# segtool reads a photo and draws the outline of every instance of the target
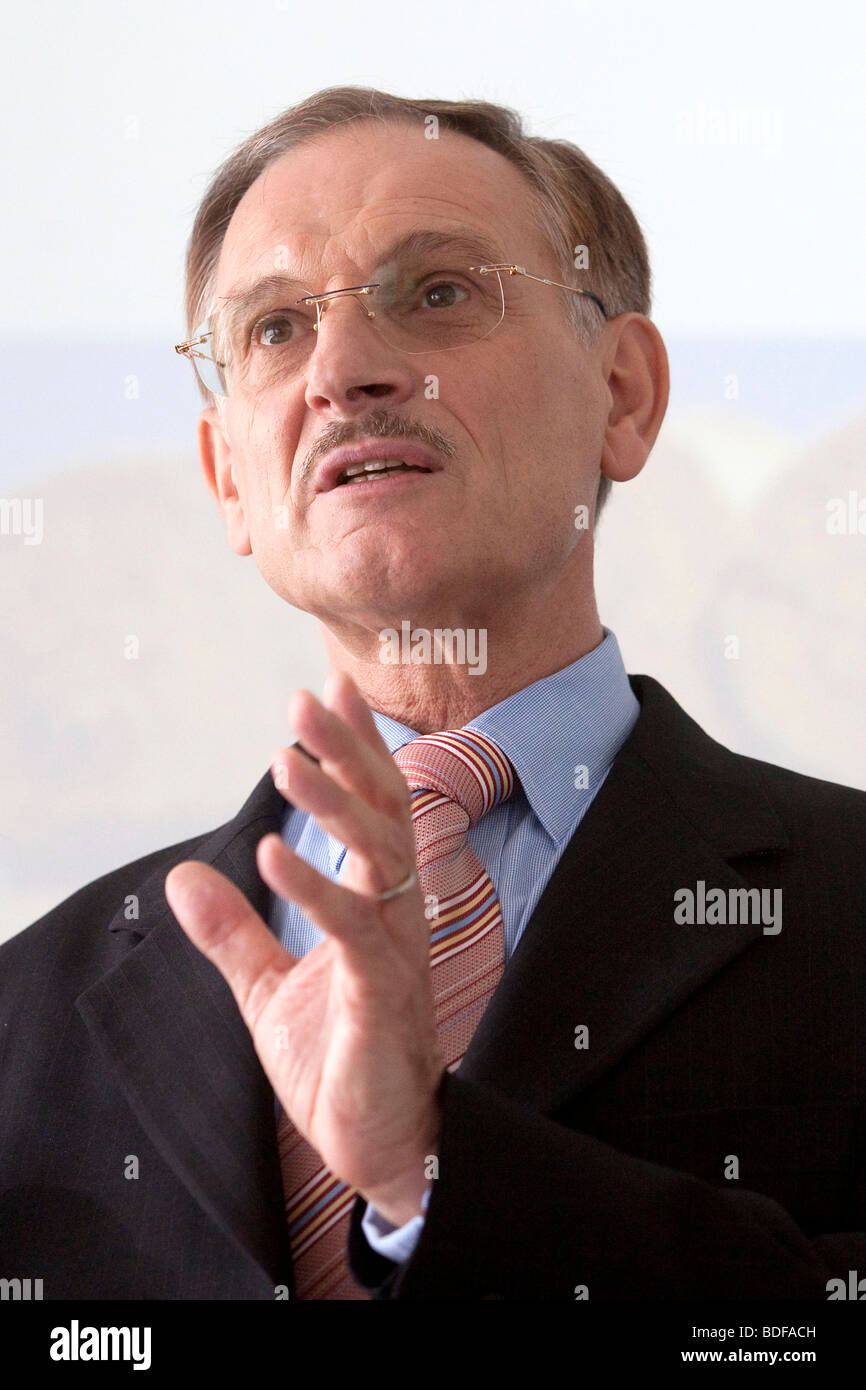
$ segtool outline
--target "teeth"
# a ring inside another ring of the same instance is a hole
[[[351,477],[366,471],[380,471],[383,469],[396,466],[404,461],[396,460],[372,459],[351,467],[345,470],[342,476]]]
[[[385,471],[394,471],[404,468],[410,469],[414,467],[401,460],[389,459],[372,459],[350,467],[343,471],[338,480],[338,485],[345,482],[350,483],[365,481],[373,474]]]

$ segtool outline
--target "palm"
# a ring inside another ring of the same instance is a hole
[[[401,1054],[409,1037],[420,1029],[423,1020],[409,1014],[414,1007],[408,992],[399,982],[400,975],[409,976],[393,949],[380,980],[360,980],[342,958],[339,944],[328,939],[303,958],[275,989],[262,1010],[252,1033],[257,1053],[284,1108],[333,1173],[352,1174],[353,1185],[363,1188],[374,1179],[365,1172],[364,1153],[372,1148],[375,1154],[403,1153],[409,1145],[417,1119],[417,1072],[410,1057],[403,1063]],[[369,1116],[372,1100],[378,1121],[371,1127]]]
[[[303,706],[303,742],[320,760],[315,765],[294,749],[287,750],[291,801],[314,814],[322,827],[337,835],[351,852],[342,883],[335,885],[271,834],[264,837],[257,849],[259,872],[274,892],[296,903],[328,934],[325,940],[300,960],[286,952],[234,884],[208,866],[192,860],[175,867],[166,879],[166,895],[184,930],[222,972],[235,997],[263,1067],[284,1110],[331,1171],[363,1192],[387,1188],[433,1140],[436,1093],[444,1066],[435,1026],[429,958],[429,932],[420,885],[382,903],[374,895],[405,879],[407,862],[414,864],[415,847],[406,785],[354,686],[343,684],[336,698],[344,718]]]

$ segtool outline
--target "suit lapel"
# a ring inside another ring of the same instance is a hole
[[[785,847],[788,841],[747,760],[738,757],[705,735],[658,683],[646,677],[629,678],[642,706],[640,717],[546,887],[460,1065],[461,1076],[492,1087],[549,1116],[612,1067],[654,1027],[735,956],[764,939],[762,925],[688,926],[674,923],[674,892],[703,880],[708,888],[748,888],[748,881],[727,862],[733,855]],[[589,1047],[576,1049],[574,1029],[587,1026]]]
[[[183,855],[166,862],[141,886],[129,885],[139,896],[139,919],[129,922],[120,909],[109,927],[120,941],[145,933],[137,945],[133,941],[118,964],[80,996],[76,1004],[94,1039],[110,1060],[131,1107],[156,1148],[219,1228],[266,1273],[271,1284],[286,1276],[290,1263],[274,1123],[273,1094],[231,993],[221,975],[191,943],[166,903],[163,884],[171,864],[190,857],[207,862],[233,880],[260,914],[266,916],[269,891],[257,872],[254,849],[262,835],[278,829],[288,803],[275,788],[268,770],[236,817]]]

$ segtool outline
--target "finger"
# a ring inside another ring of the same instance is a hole
[[[384,744],[380,755],[352,728],[338,715],[321,704],[311,692],[303,690],[294,693],[290,702],[290,713],[293,726],[304,748],[321,762],[324,771],[342,786],[392,818],[408,817],[409,797],[406,782]]]
[[[341,941],[357,959],[367,959],[372,948],[381,943],[381,929],[374,905],[368,906],[359,895],[327,878],[288,847],[277,833],[269,833],[259,841],[256,852],[257,863],[261,876],[271,889],[281,897],[297,904],[312,921],[330,936]]]
[[[370,709],[354,681],[347,672],[336,671],[330,673],[326,680],[323,695],[323,704],[340,717],[377,752],[391,758],[391,754],[377,727]]]
[[[279,945],[266,925],[237,887],[217,870],[198,861],[184,861],[171,870],[165,879],[165,893],[170,907],[182,928],[196,947],[216,966],[229,986],[246,1024],[251,1029],[283,980],[298,962]]]
[[[341,778],[348,777],[347,786],[368,798],[374,795],[383,775],[389,778],[394,764],[388,765],[390,756],[384,743],[374,748],[365,734],[361,734],[346,721],[339,712],[329,708],[309,690],[295,691],[289,700],[289,718],[299,740],[310,754],[319,759],[327,770]],[[326,692],[328,698],[333,698],[330,686]]]
[[[367,884],[361,885],[367,893],[385,891],[404,879],[415,863],[416,849],[408,814],[402,825],[341,786],[317,764],[308,760],[297,749],[289,748],[277,756],[274,766],[275,779],[289,801],[313,815],[320,828],[362,859],[367,865]]]

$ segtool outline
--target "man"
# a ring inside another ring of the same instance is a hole
[[[650,676],[626,677],[614,635],[601,625],[593,588],[594,522],[611,482],[632,479],[645,464],[668,405],[667,354],[649,313],[649,269],[640,229],[618,191],[574,146],[524,137],[513,114],[484,103],[412,102],[352,87],[320,92],[252,137],[220,170],[199,210],[187,260],[188,343],[206,397],[197,432],[204,476],[224,516],[229,542],[286,602],[318,616],[332,669],[323,701],[298,690],[288,704],[293,737],[228,825],[150,855],[85,887],[3,949],[2,1273],[44,1276],[46,1298],[827,1298],[831,1282],[866,1266],[862,1047],[865,944],[857,905],[864,864],[865,795],[733,754],[710,739]]]

